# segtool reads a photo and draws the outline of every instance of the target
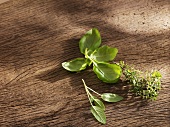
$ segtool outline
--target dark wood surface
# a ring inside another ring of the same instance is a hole
[[[0,127],[31,127],[35,126],[40,127],[95,127],[101,126],[112,127],[170,127],[170,121],[170,57],[170,0],[119,0],[117,1],[101,0],[11,0],[0,5]],[[155,69],[159,70],[163,74],[162,83],[162,87],[157,101],[146,101],[134,96],[129,90],[128,85],[124,82],[120,82],[115,85],[110,85],[100,82],[90,68],[80,73],[69,73],[60,66],[62,62],[78,57],[82,57],[79,51],[78,44],[79,40],[84,33],[93,27],[98,28],[101,33],[102,39],[102,43],[110,46],[117,47],[119,51],[115,61],[123,60],[129,64],[133,64],[139,69],[144,71]],[[95,120],[89,110],[90,105],[81,80],[83,78],[87,85],[100,93],[107,92],[111,92],[116,93],[124,97],[123,101],[116,103],[105,103],[106,109],[107,125],[102,125]]]

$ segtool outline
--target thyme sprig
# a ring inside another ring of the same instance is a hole
[[[120,61],[119,65],[121,66],[123,73],[123,74],[125,77],[125,81],[126,81],[132,86],[132,90],[135,94],[140,96],[144,99],[147,99],[156,100],[157,97],[160,89],[161,89],[161,77],[162,77],[159,71],[153,71],[149,73],[147,72],[142,72],[139,70],[134,69],[133,67],[126,64],[122,61]]]

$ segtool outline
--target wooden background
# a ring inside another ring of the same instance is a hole
[[[101,126],[112,127],[170,127],[170,64],[170,0],[119,0],[115,1],[107,0],[11,0],[7,2],[0,4],[0,127],[92,127],[97,127]],[[101,33],[102,39],[102,43],[113,47],[117,47],[119,51],[115,61],[123,60],[129,64],[133,64],[139,69],[144,71],[155,69],[159,70],[163,74],[162,83],[162,88],[157,101],[146,101],[134,96],[129,90],[129,86],[124,82],[120,82],[115,85],[102,83],[91,70],[90,68],[80,73],[72,73],[68,72],[61,67],[61,63],[77,57],[83,57],[79,51],[78,44],[79,40],[85,32],[94,27],[98,28]],[[116,93],[124,97],[123,101],[116,103],[105,103],[106,109],[107,125],[102,125],[95,120],[89,110],[90,106],[81,79],[85,80],[87,85],[100,93],[107,92],[111,92]]]

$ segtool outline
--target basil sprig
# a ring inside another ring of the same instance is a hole
[[[63,62],[62,65],[66,70],[73,72],[78,72],[83,70],[86,69],[87,65],[90,66],[92,63],[93,65],[93,70],[97,77],[104,82],[109,83],[115,83],[119,80],[122,70],[120,66],[114,63],[110,64],[109,61],[113,61],[116,56],[118,52],[117,48],[113,48],[105,45],[100,47],[101,43],[101,37],[99,31],[95,28],[94,28],[90,30],[80,39],[79,44],[80,52],[85,55],[85,58],[77,58],[72,60],[68,62]]]
[[[82,79],[85,89],[86,92],[90,102],[91,106],[90,110],[93,115],[96,119],[97,120],[101,123],[104,124],[106,124],[106,116],[104,110],[105,112],[105,106],[103,102],[95,96],[94,96],[90,93],[93,92],[97,94],[103,101],[110,102],[117,102],[122,100],[124,98],[120,96],[119,95],[110,93],[106,93],[100,94],[92,89],[86,85],[85,81]]]

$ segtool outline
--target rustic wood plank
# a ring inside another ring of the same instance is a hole
[[[120,102],[112,104],[106,103],[106,110],[107,122],[106,126],[111,127],[166,127],[170,126],[170,86],[170,57],[170,4],[169,0],[136,0],[103,1],[99,0],[94,1],[86,0],[79,1],[77,0],[20,0],[11,0],[0,5],[0,126],[5,127],[23,127],[28,126],[53,127],[96,127],[102,125],[95,120],[91,114],[89,108],[89,104],[81,79],[84,78],[87,84],[94,89],[100,92],[113,92],[122,95],[125,99]],[[80,73],[70,73],[66,71],[61,67],[61,63],[76,57],[82,57],[78,48],[78,41],[84,33],[93,27],[98,28],[101,33],[103,44],[117,47],[119,51],[116,61],[123,60],[130,64],[134,64],[138,68],[144,70],[158,69],[163,74],[162,85],[162,89],[157,101],[149,102],[143,100],[138,97],[134,97],[132,93],[128,92],[129,88],[126,83],[120,82],[116,85],[109,85],[101,82],[97,78],[89,69]]]

